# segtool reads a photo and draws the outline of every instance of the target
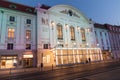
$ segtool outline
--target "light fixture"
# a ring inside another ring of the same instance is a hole
[[[68,28],[68,24],[65,25],[66,29]]]
[[[97,43],[97,46],[99,46],[99,43]]]

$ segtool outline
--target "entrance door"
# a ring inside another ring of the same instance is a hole
[[[23,60],[23,67],[33,67],[33,58],[26,58],[24,59]]]

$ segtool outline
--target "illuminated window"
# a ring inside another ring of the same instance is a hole
[[[16,29],[10,28],[8,28],[8,38],[14,38],[15,30]]]
[[[59,24],[57,26],[57,33],[58,39],[63,39],[63,37],[62,26],[63,25]]]
[[[30,30],[26,30],[26,39],[31,39],[31,31]]]
[[[7,46],[8,51],[9,50],[13,50],[13,43],[8,43]]]
[[[14,22],[15,21],[15,17],[14,16],[10,16],[9,18],[9,22],[10,21]]]
[[[31,49],[31,44],[26,44],[26,49]]]
[[[70,27],[70,28],[71,40],[75,40],[75,28],[74,27]]]
[[[31,24],[31,20],[30,19],[26,19],[26,24]]]
[[[86,41],[85,34],[85,29],[81,29],[81,31],[82,41]]]

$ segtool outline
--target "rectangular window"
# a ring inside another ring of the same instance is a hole
[[[14,38],[15,30],[14,28],[8,28],[8,38]]]
[[[9,22],[10,21],[14,22],[15,21],[15,17],[14,16],[10,16],[9,18]]]
[[[31,39],[31,30],[26,30],[26,39]]]
[[[74,27],[70,27],[70,28],[71,40],[75,40],[75,31]]]
[[[7,46],[8,51],[9,50],[13,50],[13,43],[8,43]]]
[[[48,44],[44,44],[44,49],[48,49]]]
[[[31,44],[26,44],[26,49],[29,49],[27,50],[31,49]]]
[[[31,24],[31,20],[29,19],[27,19],[26,22],[26,24]]]

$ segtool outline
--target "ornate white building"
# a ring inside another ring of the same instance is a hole
[[[95,36],[93,22],[88,19],[77,9],[71,6],[67,5],[58,5],[51,7],[50,7],[43,5],[39,5],[36,7],[37,13],[37,52],[38,50],[37,57],[37,66],[40,66],[42,62],[44,65],[45,66],[49,66],[53,65],[57,66],[62,65],[67,65],[72,64],[83,63],[90,60],[93,61],[98,61],[103,60],[101,53],[101,50],[98,46],[97,48],[96,40]]]
[[[1,69],[6,68],[26,67],[31,67],[36,65],[36,14],[34,12],[35,9],[31,7],[19,4],[6,1],[2,0],[0,2],[0,67]]]

